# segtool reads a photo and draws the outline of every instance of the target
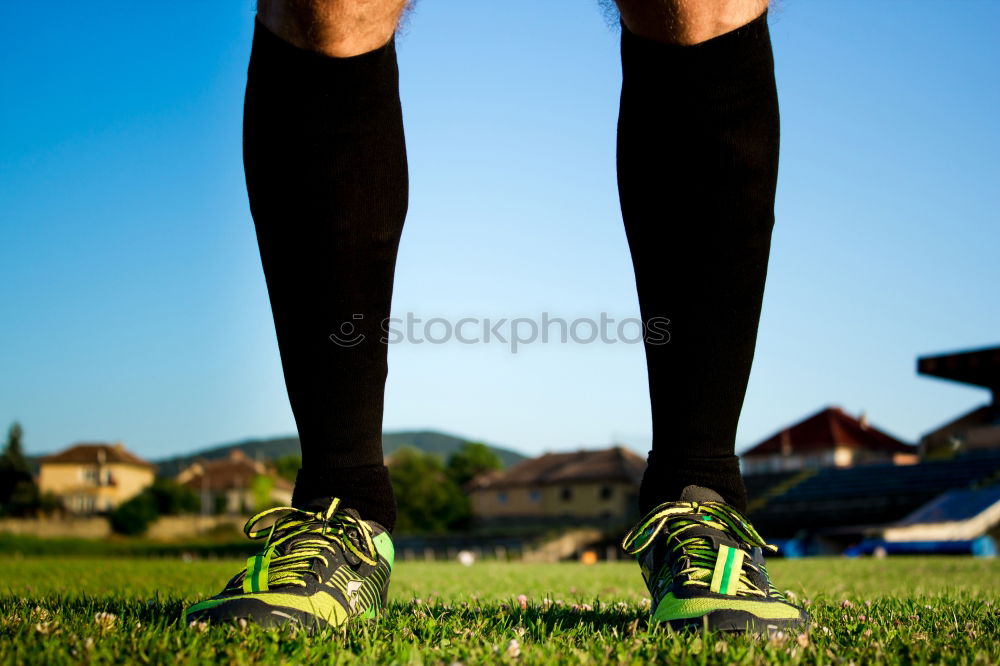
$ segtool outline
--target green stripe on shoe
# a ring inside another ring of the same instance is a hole
[[[720,545],[710,585],[710,591],[726,595],[735,595],[738,588],[745,553],[742,549],[734,548],[724,545]]]
[[[244,593],[250,593],[263,592],[268,590],[268,575],[270,562],[273,551],[269,549],[263,552],[253,556],[248,559],[246,568],[247,572],[244,578],[242,588]]]

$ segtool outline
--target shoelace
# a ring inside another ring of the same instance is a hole
[[[306,586],[305,574],[317,575],[312,568],[313,561],[318,559],[328,566],[327,553],[336,553],[336,546],[355,555],[360,561],[373,566],[377,563],[378,554],[372,536],[372,527],[364,521],[346,512],[338,511],[341,501],[335,497],[325,511],[309,511],[292,507],[277,507],[265,510],[252,517],[244,527],[244,532],[249,539],[266,538],[263,551],[249,559],[243,578],[244,592],[256,592],[283,585]],[[270,516],[275,520],[268,527],[254,529],[257,524]],[[361,548],[347,533],[354,529]]]
[[[684,534],[698,527],[716,528],[742,544],[776,553],[778,547],[766,544],[753,527],[734,509],[723,503],[674,502],[662,505],[653,511],[625,536],[621,547],[631,555],[637,556],[650,548],[660,534],[666,534],[672,552],[687,559],[688,565],[676,573],[684,585],[709,588],[719,554],[710,538],[695,533],[685,538]],[[761,590],[750,578],[747,570],[761,573],[761,568],[750,557],[743,559],[735,596],[773,597],[772,590]]]

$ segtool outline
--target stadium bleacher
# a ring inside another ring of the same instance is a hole
[[[969,490],[955,490],[947,492],[921,507],[898,522],[897,526],[919,525],[928,523],[955,522],[967,520],[976,516],[1000,500],[1000,484],[988,488]]]
[[[883,465],[822,469],[781,493],[768,498],[758,510],[751,510],[749,518],[765,537],[778,539],[806,535],[863,533],[868,529],[885,526],[900,520],[915,510],[946,491],[973,487],[977,482],[995,482],[1000,472],[1000,449],[959,455],[949,460],[929,461],[907,466]],[[747,476],[748,488],[765,485],[765,480],[755,481],[752,476]]]
[[[797,471],[788,471],[752,474],[744,476],[744,484],[746,488],[748,499],[751,502],[764,496],[771,490],[801,473]]]

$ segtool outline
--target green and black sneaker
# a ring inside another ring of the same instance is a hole
[[[654,509],[625,536],[622,547],[639,561],[643,575],[652,597],[652,622],[667,622],[674,629],[699,628],[713,631],[748,632],[762,634],[803,629],[810,621],[805,611],[791,604],[771,583],[764,565],[763,550],[774,552],[778,549],[765,543],[746,518],[730,506],[715,491],[697,486],[687,486],[678,501],[664,503]]]
[[[354,510],[342,508],[339,499],[333,498],[305,509],[278,507],[261,512],[247,522],[243,530],[250,539],[267,538],[262,552],[248,559],[246,568],[231,579],[220,594],[195,604],[184,612],[184,622],[189,625],[201,622],[216,624],[245,620],[260,626],[273,627],[295,623],[311,631],[325,627],[339,627],[356,618],[372,618],[384,607],[395,552],[389,533],[378,523],[363,520]],[[268,518],[272,520],[267,527],[256,527]]]

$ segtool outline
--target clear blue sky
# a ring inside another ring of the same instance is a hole
[[[6,3],[0,35],[0,423],[23,422],[29,452],[51,451],[80,440],[119,440],[149,458],[231,440],[293,432],[243,184],[240,144],[242,94],[252,29],[249,1]],[[915,376],[916,356],[1000,342],[1000,186],[999,2],[780,0],[771,19],[782,108],[782,154],[772,260],[756,360],[738,439],[740,448],[827,404],[868,411],[873,423],[908,440],[988,398],[986,392]],[[590,0],[480,2],[421,0],[400,42],[402,88],[412,176],[412,199],[399,262],[394,309],[426,316],[636,315],[637,305],[616,196],[613,155],[620,76],[615,35]],[[503,345],[392,346],[385,428],[436,428],[532,452],[622,441],[642,451],[650,438],[643,353],[638,345],[532,346],[513,356]]]

